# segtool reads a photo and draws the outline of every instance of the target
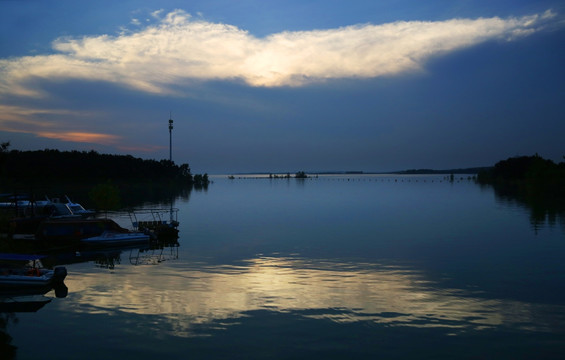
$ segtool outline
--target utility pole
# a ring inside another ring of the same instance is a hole
[[[169,126],[170,144],[170,160],[172,163],[172,131],[173,127],[172,112],[170,113]]]
[[[173,124],[172,115],[172,111],[170,112],[169,125],[170,145],[170,155],[169,159],[172,166],[172,134]],[[172,226],[173,222],[173,205],[174,199],[171,199],[170,216],[170,223]]]

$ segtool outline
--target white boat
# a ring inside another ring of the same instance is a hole
[[[112,246],[134,244],[142,243],[150,241],[150,235],[146,234],[142,232],[128,232],[104,231],[103,233],[97,236],[81,239],[81,243],[88,245],[105,246]]]
[[[0,291],[25,290],[34,290],[52,286],[62,283],[67,274],[66,268],[61,266],[49,269],[43,267],[40,260],[42,256],[19,254],[0,254]]]
[[[13,195],[8,198],[11,201],[4,202],[0,202],[0,209],[13,211],[16,217],[24,217],[41,216],[53,218],[77,218],[86,216],[77,209],[77,214],[72,211],[68,203],[63,203],[56,199],[51,200],[46,197],[46,200],[30,200],[26,195]],[[84,209],[80,204],[71,203],[73,205],[77,205]],[[83,211],[88,214],[88,209]]]
[[[15,211],[15,215],[26,215],[33,212],[38,212],[51,203],[50,199],[37,201],[33,200],[30,200],[27,195],[17,194],[0,194],[0,198],[5,201],[0,201],[0,209],[7,210]]]

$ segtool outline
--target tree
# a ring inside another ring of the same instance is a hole
[[[185,163],[181,165],[179,170],[179,174],[181,177],[185,177],[189,178],[191,175],[191,171],[189,165]]]
[[[120,196],[118,187],[109,181],[97,185],[92,189],[90,193],[90,197],[97,209],[105,211],[115,210],[119,209],[120,205]]]
[[[8,149],[10,146],[10,142],[4,142],[0,143],[0,175],[3,175],[4,171],[4,168],[6,160],[6,154],[8,153]]]

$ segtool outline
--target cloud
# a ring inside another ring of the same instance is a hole
[[[4,121],[9,121],[23,125],[27,124],[35,126],[45,126],[42,123],[29,120],[30,117],[38,116],[61,115],[72,115],[77,113],[69,110],[59,109],[51,109],[33,108],[10,105],[0,105],[0,112]]]
[[[117,143],[121,138],[121,137],[114,135],[97,133],[81,132],[47,132],[41,131],[36,133],[38,136],[47,138],[60,140],[73,142],[92,143],[108,145],[113,145]]]
[[[40,137],[74,142],[91,143],[106,145],[115,145],[119,144],[122,137],[116,135],[97,133],[86,131],[64,131],[65,128],[73,127],[73,119],[87,117],[91,115],[89,112],[81,111],[75,111],[60,109],[55,109],[24,107],[0,104],[0,131],[16,133],[28,133]]]
[[[0,60],[0,95],[45,96],[37,87],[29,86],[33,80],[63,81],[73,79],[115,83],[145,92],[160,94],[172,93],[175,87],[195,81],[218,80],[238,80],[253,86],[271,87],[282,86],[303,86],[310,83],[339,78],[370,78],[393,75],[422,69],[427,59],[493,39],[512,40],[535,32],[555,15],[550,12],[517,18],[503,18],[454,19],[443,21],[401,21],[380,25],[364,24],[333,29],[279,33],[263,38],[258,38],[234,26],[195,19],[181,9],[166,14],[156,10],[152,15],[160,21],[135,32],[123,33],[117,36],[102,35],[77,38],[59,38],[53,42],[53,48],[57,53],[52,55],[32,56]]]

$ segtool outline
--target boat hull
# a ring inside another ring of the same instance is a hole
[[[63,281],[67,274],[67,271],[65,267],[60,266],[52,270],[32,268],[28,269],[0,269],[0,294],[21,293],[43,293],[58,285],[63,284]]]
[[[50,285],[53,282],[52,275],[33,276],[31,275],[0,275],[0,288],[5,289],[17,288],[28,287],[33,288],[37,287],[38,288]]]
[[[121,227],[115,222],[109,219],[73,219],[71,220],[49,220],[45,221],[40,224],[36,234],[36,239],[58,243],[64,243],[85,240],[83,239],[95,238],[101,236],[106,232],[119,233],[127,234],[129,231]]]

